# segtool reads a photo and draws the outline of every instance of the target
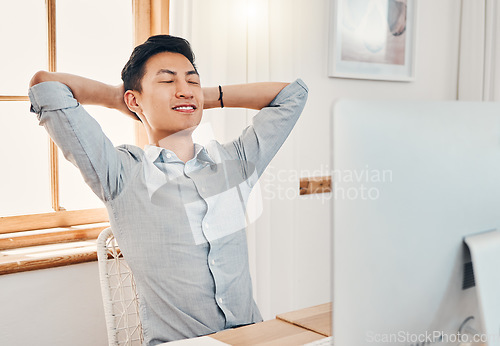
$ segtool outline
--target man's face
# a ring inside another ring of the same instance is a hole
[[[185,130],[192,132],[201,121],[204,99],[199,76],[188,59],[181,54],[168,52],[163,52],[153,56],[146,62],[144,75],[141,83],[142,87],[142,93],[136,93],[137,102],[142,112],[143,122],[156,136],[161,135],[167,136]]]

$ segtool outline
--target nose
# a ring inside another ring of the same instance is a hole
[[[186,81],[180,81],[177,85],[176,97],[179,98],[184,98],[189,99],[193,97],[193,93],[189,85]]]

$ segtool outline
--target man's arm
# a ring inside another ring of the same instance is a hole
[[[288,85],[280,83],[262,83],[248,85],[248,90],[244,90],[246,86],[238,86],[233,90],[229,89],[229,104],[241,107],[263,108],[252,118],[252,125],[248,126],[236,140],[222,145],[233,158],[241,161],[246,166],[244,170],[250,176],[254,166],[258,177],[262,174],[264,170],[291,132],[305,105],[308,94],[308,89],[304,82],[300,79]],[[224,104],[226,104],[225,93],[224,91]],[[258,99],[253,102],[250,98]]]
[[[235,85],[222,86],[223,100],[224,107],[233,107],[260,110],[270,104],[273,99],[277,96],[282,89],[290,83],[266,82],[261,83],[254,83]],[[204,109],[216,108],[220,108],[221,104],[219,98],[219,87],[210,87],[208,88],[203,88],[205,101],[204,105]]]
[[[115,86],[109,85],[98,81],[75,75],[55,72],[39,71],[33,77],[30,82],[30,87],[43,82],[52,81],[60,82],[68,86],[79,103],[83,104],[103,106],[109,108],[116,109],[138,121],[138,119],[134,113],[130,112],[123,99],[124,91],[123,84]],[[259,110],[269,105],[276,96],[289,83],[267,82],[262,83],[256,83],[222,86],[224,106]],[[218,87],[203,88],[204,98],[205,98],[204,109],[216,108],[220,108],[219,91]]]
[[[124,89],[123,84],[115,86],[109,85],[98,81],[75,75],[64,73],[42,71],[38,71],[32,78],[29,86],[31,87],[40,83],[50,81],[55,81],[63,83],[70,88],[74,97],[80,104],[97,105],[118,110],[130,117],[136,120],[139,120],[134,113],[130,112],[124,101]]]
[[[86,182],[101,200],[108,201],[119,195],[123,189],[127,180],[127,174],[131,171],[126,167],[137,160],[126,151],[117,149],[105,134],[99,124],[83,107],[81,103],[100,105],[112,108],[118,108],[116,100],[113,96],[112,87],[101,83],[77,76],[57,73],[39,72],[32,79],[28,93],[31,103],[31,111],[36,114],[40,125],[44,126],[51,138],[63,152],[64,157],[79,169]]]

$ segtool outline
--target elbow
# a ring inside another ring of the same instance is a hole
[[[29,84],[29,87],[31,87],[40,83],[45,82],[51,80],[50,77],[51,72],[41,70],[41,71],[36,72],[33,76]]]

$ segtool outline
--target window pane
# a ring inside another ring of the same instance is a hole
[[[114,84],[120,83],[121,70],[130,56],[133,46],[132,0],[57,0],[57,65],[58,71],[78,74],[104,82]]]
[[[60,205],[68,210],[95,208],[103,207],[103,204],[85,183],[78,169],[66,160],[60,152],[60,162],[59,166],[60,178]],[[115,146],[122,144],[133,144],[134,140],[134,121],[117,111],[96,106],[85,106],[85,108],[99,123],[108,137]]]
[[[41,69],[47,69],[47,44],[46,17],[45,1],[41,0],[24,0],[22,1],[2,1],[2,5],[0,5],[0,30],[2,41],[2,45],[0,59],[0,95],[27,95],[28,85],[32,75],[37,71]]]
[[[130,0],[57,0],[57,37],[58,71],[81,75],[110,84],[121,84],[121,70],[131,54],[133,47],[133,38],[132,5]],[[78,170],[63,158],[60,161],[60,205],[69,210],[100,207],[104,206],[84,182]],[[126,143],[131,144],[135,143],[133,121],[116,111],[100,107],[84,106],[87,110],[100,124],[106,134],[115,146]]]
[[[29,102],[0,102],[0,123],[8,125],[0,127],[0,143],[2,162],[2,169],[0,169],[0,216],[51,212],[48,148],[48,137],[43,127],[39,126],[35,114],[29,112]]]

